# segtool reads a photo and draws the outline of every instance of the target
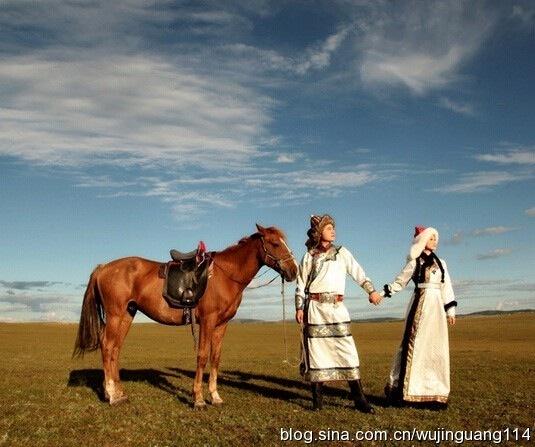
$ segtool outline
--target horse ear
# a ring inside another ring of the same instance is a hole
[[[257,223],[256,222],[256,227],[259,233],[263,235],[265,234],[265,228],[260,225]]]

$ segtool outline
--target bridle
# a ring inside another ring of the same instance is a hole
[[[289,261],[296,263],[295,258],[292,252],[288,246],[281,237],[280,239],[286,248],[288,252],[288,256],[284,258],[278,258],[272,254],[268,251],[265,244],[265,240],[263,236],[261,236],[262,247],[264,251],[264,257],[263,261],[265,265],[274,268],[280,273],[281,273],[284,264]],[[273,260],[273,265],[268,263],[268,259]],[[278,265],[278,270],[274,267]]]
[[[264,238],[265,237],[261,236],[262,247],[264,252],[264,256],[263,261],[264,265],[274,269],[281,275],[284,285],[284,276],[282,273],[282,268],[285,263],[292,260],[297,264],[294,257],[293,253],[286,243],[281,238],[281,241],[284,245],[288,251],[289,256],[285,258],[278,258],[269,252],[266,247]],[[245,285],[250,284],[238,280],[229,275],[227,271],[216,262],[214,258],[212,258],[213,265],[219,268],[228,279],[239,284]],[[277,275],[266,283],[258,286],[248,286],[247,288],[251,289],[255,289],[259,288],[264,287],[272,283],[277,277]],[[272,260],[274,263],[268,263],[268,259]]]

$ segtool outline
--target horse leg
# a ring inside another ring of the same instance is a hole
[[[215,328],[212,338],[211,349],[209,387],[209,391],[211,395],[211,403],[214,405],[222,405],[223,401],[220,396],[217,390],[217,379],[223,338],[227,327],[227,323]]]
[[[126,313],[124,316],[112,316],[107,318],[106,324],[101,342],[101,346],[105,378],[104,379],[104,386],[105,396],[109,401],[110,405],[115,405],[127,400],[127,397],[120,381],[118,360],[121,347],[132,322],[133,318]]]
[[[197,357],[197,364],[196,373],[193,386],[194,409],[202,409],[206,408],[206,403],[203,394],[203,377],[204,371],[208,358],[208,353],[210,346],[210,341],[214,329],[213,325],[209,325],[203,322],[200,325],[198,350]]]

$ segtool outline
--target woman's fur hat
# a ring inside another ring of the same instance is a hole
[[[435,235],[438,243],[439,236],[438,231],[434,228],[430,227],[416,226],[415,231],[414,237],[407,259],[409,261],[418,258],[425,248],[430,238]]]

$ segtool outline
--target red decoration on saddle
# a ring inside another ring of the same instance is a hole
[[[423,226],[416,226],[415,228],[415,232],[414,237],[416,237],[427,228]]]
[[[197,250],[196,259],[197,265],[200,265],[206,258],[206,246],[204,242],[200,240],[198,246]]]

